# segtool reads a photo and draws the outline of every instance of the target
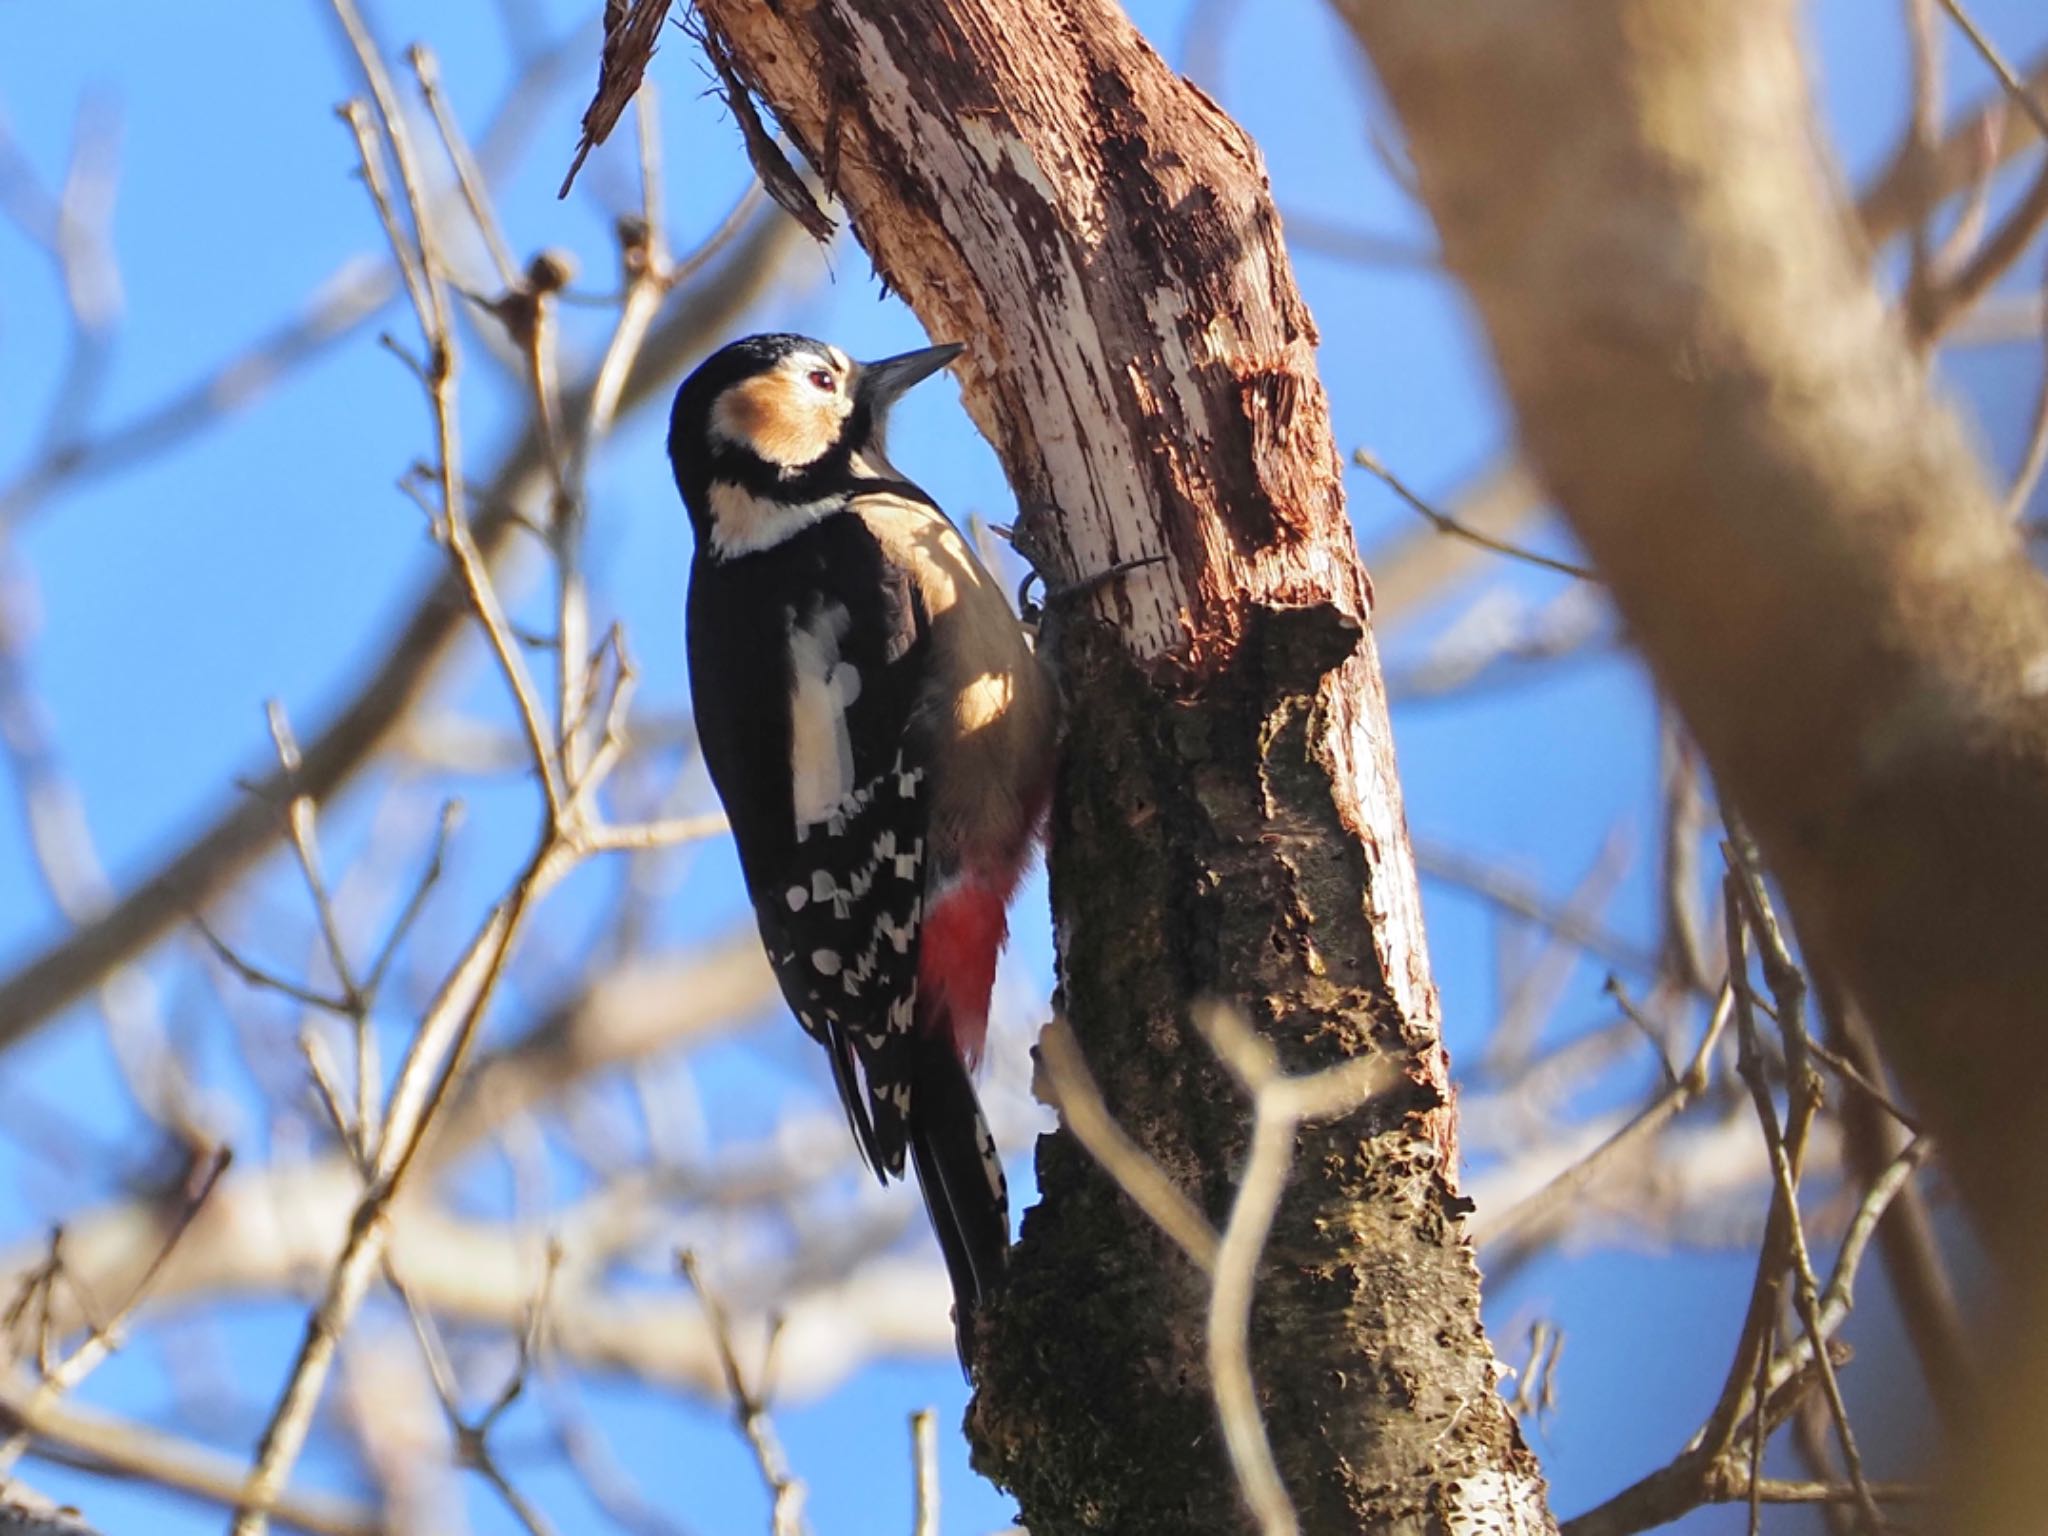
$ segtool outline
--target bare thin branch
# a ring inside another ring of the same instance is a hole
[[[426,46],[417,43],[406,53],[433,119],[444,150],[457,177],[463,200],[490,254],[502,288],[513,289],[519,281],[516,265],[493,208],[483,172],[442,91],[438,60]]]
[[[921,1409],[911,1415],[914,1503],[912,1536],[939,1536],[939,1483],[936,1415],[929,1409]]]
[[[1733,1003],[1732,989],[1724,988],[1687,1070],[1659,1097],[1585,1157],[1557,1175],[1546,1186],[1495,1218],[1481,1211],[1474,1221],[1474,1239],[1482,1244],[1511,1241],[1518,1235],[1543,1226],[1564,1206],[1576,1200],[1608,1169],[1659,1133],[1704,1093],[1709,1083],[1709,1060],[1730,1016]]]
[[[1589,568],[1541,554],[1506,540],[1467,526],[1434,508],[1388,469],[1374,453],[1362,447],[1353,450],[1353,462],[1379,479],[1406,505],[1421,516],[1440,532],[1534,566],[1577,579],[1597,583],[1599,577]]]
[[[695,1255],[687,1249],[678,1255],[680,1268],[702,1304],[718,1353],[737,1423],[755,1457],[760,1474],[772,1497],[772,1536],[807,1536],[810,1527],[803,1513],[805,1486],[793,1477],[760,1388],[750,1383],[739,1363],[726,1310],[717,1296],[708,1288]],[[771,1324],[767,1353],[772,1358],[778,1329]]]
[[[1069,1024],[1055,1017],[1040,1034],[1039,1058],[1046,1075],[1049,1101],[1058,1110],[1065,1125],[1129,1197],[1200,1269],[1213,1272],[1220,1240],[1204,1216],[1157,1163],[1128,1137],[1103,1103]]]
[[[288,786],[269,774],[251,795],[238,794],[100,918],[48,947],[0,980],[0,1048],[22,1037],[92,988],[99,978],[182,923],[192,910],[203,908],[276,843],[274,806],[288,794]],[[307,745],[298,788],[315,799],[325,801],[396,736],[436,676],[439,665],[467,633],[461,583],[451,572],[431,580],[358,690]],[[644,404],[771,282],[800,237],[790,222],[772,215],[755,224],[749,237],[732,248],[695,300],[653,330],[622,394],[621,406]],[[520,524],[519,510],[546,477],[537,439],[530,431],[515,443],[478,499],[478,548],[495,560]]]
[[[0,1378],[0,1423],[21,1428],[33,1438],[36,1453],[110,1475],[138,1479],[231,1508],[244,1496],[244,1468],[239,1461],[207,1447],[102,1414],[53,1405],[30,1409],[31,1389]],[[376,1511],[359,1502],[324,1493],[279,1490],[263,1506],[281,1523],[314,1536],[386,1536],[386,1529]]]
[[[2020,109],[2044,139],[2048,141],[2048,109],[2035,96],[2029,84],[2021,80],[1996,46],[1978,26],[1959,0],[1940,0],[1941,5],[1997,77],[2014,105]]]

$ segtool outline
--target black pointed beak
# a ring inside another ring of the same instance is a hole
[[[856,385],[857,397],[878,420],[898,398],[913,386],[945,367],[965,350],[963,344],[947,343],[860,365]]]

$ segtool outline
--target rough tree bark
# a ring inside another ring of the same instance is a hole
[[[2017,1287],[2038,1292],[2048,1259],[2048,1165],[2039,1137],[2048,1030],[2048,593],[1875,284],[1825,157],[1803,69],[1795,0],[1611,0],[1563,7],[1340,0],[1398,111],[1449,262],[1484,320],[1531,455],[1600,568],[1639,643],[1780,877],[1808,949],[1850,987],[1938,1132],[1980,1232]],[[1971,1480],[1978,1493],[2014,1499],[1978,1530],[2037,1529],[2048,1478],[2037,1449],[2048,1313],[2034,1307],[2023,1343],[2036,1360],[1990,1420],[2015,1439],[2004,1474]]]
[[[1343,1122],[1305,1131],[1261,1275],[1252,1358],[1279,1467],[1310,1530],[1550,1530],[1539,1474],[1499,1397],[1456,1185],[1453,1111],[1369,620],[1370,590],[1346,520],[1309,317],[1295,289],[1256,149],[1210,100],[1167,68],[1107,0],[699,0],[699,13],[847,209],[878,270],[940,338],[966,339],[965,397],[1025,505],[1049,504],[1056,581],[1157,552],[1167,563],[1119,578],[1060,623],[1054,648],[1072,706],[1050,854],[1063,1004],[1112,1112],[1220,1225],[1247,1147],[1247,1109],[1188,1022],[1192,1003],[1217,996],[1241,1007],[1292,1071],[1385,1052],[1402,1086]],[[1204,1280],[1063,1134],[1039,1146],[1042,1204],[1027,1214],[1010,1284],[982,1331],[971,1430],[979,1466],[1015,1493],[1035,1534],[1242,1531],[1248,1522],[1220,1443],[1203,1357]]]

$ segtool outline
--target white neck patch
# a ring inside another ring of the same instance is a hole
[[[730,481],[713,481],[707,494],[712,520],[708,538],[712,552],[720,558],[731,558],[772,548],[845,506],[845,496],[833,496],[810,502],[788,503],[766,498]]]

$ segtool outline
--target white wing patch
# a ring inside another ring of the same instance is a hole
[[[850,628],[850,616],[844,605],[830,604],[804,623],[790,613],[791,740],[794,811],[799,838],[807,828],[829,821],[855,793],[854,763],[847,711],[860,695],[861,680],[857,668],[840,658],[840,644]]]

